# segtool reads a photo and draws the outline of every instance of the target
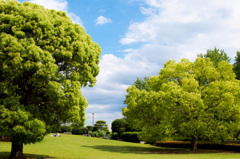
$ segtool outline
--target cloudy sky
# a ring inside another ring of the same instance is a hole
[[[87,87],[82,89],[82,93],[87,99],[89,104],[86,110],[86,125],[92,125],[92,113],[94,113],[94,120],[106,120],[108,125],[114,120],[122,117],[121,107],[122,108],[127,106],[122,104],[126,94],[126,88],[131,85],[139,77],[158,75],[165,62],[171,59],[178,61],[183,58],[187,58],[193,62],[198,53],[206,53],[207,49],[214,49],[215,46],[220,49],[224,49],[233,62],[237,51],[240,50],[240,22],[240,12],[239,8],[240,4],[240,0],[148,0],[27,0],[38,4],[50,9],[65,11],[74,23],[81,25],[97,44],[101,45],[102,51],[100,62],[100,72],[97,78],[97,84],[92,88]],[[23,2],[23,0],[18,1]]]

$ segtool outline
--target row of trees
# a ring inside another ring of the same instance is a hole
[[[125,102],[128,106],[123,109],[123,114],[126,118],[126,122],[131,125],[134,129],[141,129],[139,136],[141,140],[152,142],[166,140],[172,136],[191,137],[191,150],[197,150],[197,139],[208,139],[216,142],[220,142],[227,138],[235,136],[240,129],[240,83],[238,79],[238,68],[240,64],[239,52],[237,52],[236,63],[233,65],[230,64],[230,59],[224,51],[215,48],[214,50],[208,50],[206,54],[199,54],[195,62],[191,62],[187,59],[183,59],[178,64],[173,60],[167,61],[158,76],[152,76],[150,79],[145,77],[144,81],[138,78],[132,86],[128,88]],[[143,87],[139,87],[139,81],[141,81]]]
[[[54,132],[64,133],[65,132],[72,132],[72,134],[76,134],[80,135],[85,134],[90,134],[91,136],[92,132],[98,132],[103,131],[106,133],[104,134],[109,134],[109,132],[106,122],[107,121],[99,120],[95,122],[97,123],[93,125],[95,126],[88,125],[85,127],[77,127],[75,124],[65,125],[60,126],[60,128],[54,128],[54,126],[51,130],[52,134]]]

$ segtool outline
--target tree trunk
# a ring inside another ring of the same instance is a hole
[[[191,151],[197,150],[197,141],[195,136],[192,136],[191,145]]]
[[[26,158],[23,154],[23,144],[19,144],[16,142],[12,142],[12,146],[11,153],[9,157],[9,159],[25,159]]]

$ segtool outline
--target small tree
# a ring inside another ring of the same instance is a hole
[[[97,120],[95,126],[98,127],[98,131],[99,130],[102,131],[100,130],[109,131],[108,128],[107,123],[106,125],[106,121],[102,120],[98,120],[98,122]]]
[[[125,132],[125,119],[116,119],[112,122],[111,126],[112,130],[112,133],[117,132],[118,134],[118,136],[119,138],[123,130],[123,127]]]
[[[88,129],[88,134],[89,136],[89,131],[92,131],[94,127],[95,126],[87,125],[89,126],[86,126],[87,131]]]

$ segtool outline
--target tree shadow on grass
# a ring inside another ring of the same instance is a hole
[[[44,159],[55,158],[57,157],[52,157],[47,155],[43,155],[33,154],[23,153],[27,158],[28,159]],[[0,152],[0,159],[8,159],[9,155],[10,157],[10,152]]]
[[[235,151],[231,152],[233,151],[217,150],[211,150],[199,149],[194,151],[190,151],[190,149],[182,148],[174,148],[156,147],[146,147],[128,146],[122,146],[104,145],[98,145],[96,146],[82,146],[85,147],[95,149],[103,151],[114,152],[126,153],[145,154],[196,154],[215,153],[236,153]]]

